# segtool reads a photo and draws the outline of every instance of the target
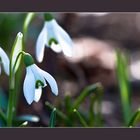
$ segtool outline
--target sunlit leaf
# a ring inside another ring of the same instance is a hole
[[[128,127],[132,127],[135,126],[139,121],[140,123],[140,108],[138,108],[138,109],[131,118],[129,123],[128,126]]]
[[[55,127],[56,117],[56,108],[54,108],[51,113],[49,125],[49,127]]]
[[[75,109],[73,111],[77,116],[81,123],[83,127],[88,127],[88,124],[87,123],[80,113]]]
[[[103,88],[102,87],[100,83],[97,83],[86,87],[83,91],[78,97],[75,101],[73,105],[73,110],[74,108],[77,109],[80,105],[85,99],[85,98],[91,94],[95,93],[99,90]]]
[[[128,65],[128,61],[127,57],[123,54],[120,52],[118,50],[116,54],[117,58],[116,65],[116,69],[118,81],[119,86],[120,90],[121,100],[123,112],[124,120],[125,124],[127,125],[130,119],[131,114],[130,99],[130,85],[129,80]]]

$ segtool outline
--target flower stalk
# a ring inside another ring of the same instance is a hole
[[[8,103],[7,116],[7,126],[11,127],[12,125],[13,117],[16,111],[15,102],[16,97],[15,82],[15,76],[18,69],[20,65],[21,58],[21,54],[23,54],[22,49],[22,39],[23,35],[22,33],[18,33],[12,48],[12,50],[10,58],[10,62],[9,66],[10,64],[9,71],[10,71],[9,76],[9,99]]]

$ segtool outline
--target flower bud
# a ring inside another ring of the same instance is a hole
[[[47,13],[46,14],[45,12],[44,17],[46,21],[50,21],[54,19],[52,15],[53,14]]]
[[[28,53],[25,53],[24,56],[24,62],[26,66],[27,67],[33,64],[34,64],[34,60],[32,56]]]

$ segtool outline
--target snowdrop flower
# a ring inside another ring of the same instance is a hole
[[[26,66],[26,76],[25,78],[23,87],[24,95],[26,99],[28,104],[31,104],[33,101],[38,102],[41,97],[42,92],[42,88],[48,85],[46,83],[47,80],[47,82],[50,86],[52,92],[57,96],[58,94],[58,89],[57,84],[54,78],[48,73],[41,69],[35,64],[34,65],[34,61],[31,55],[26,53],[25,52],[24,58],[24,62]]]
[[[3,49],[1,47],[0,50],[0,62],[3,66],[4,70],[7,75],[9,75],[9,62],[10,64],[9,59],[7,55]],[[0,68],[0,75],[1,73],[1,66]]]
[[[70,37],[66,32],[65,30],[60,27],[54,18],[49,14],[45,14],[45,20],[46,20],[44,24],[44,26],[41,32],[38,37],[36,45],[36,57],[38,61],[38,62],[42,62],[43,61],[44,53],[45,46],[50,48],[57,53],[61,52],[61,51],[67,56],[71,57],[72,55],[73,42],[72,41]]]

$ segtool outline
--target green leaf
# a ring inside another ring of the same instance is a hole
[[[2,110],[0,108],[0,119],[2,124],[6,124],[6,116]]]
[[[128,65],[128,61],[127,57],[123,54],[121,52],[117,51],[116,56],[117,56],[116,69],[116,70],[118,81],[120,92],[122,106],[124,119],[125,124],[127,125],[130,119],[131,114],[130,99],[130,85],[129,80]]]
[[[28,29],[29,25],[35,16],[35,13],[31,12],[29,13],[27,13],[27,14],[24,21],[23,28],[24,40],[26,40],[27,34]]]
[[[89,114],[89,125],[93,127],[94,126],[94,122],[95,114],[93,110],[94,105],[96,98],[96,96],[92,96],[90,97],[90,101]]]
[[[131,118],[129,122],[128,127],[132,127],[136,125],[140,120],[140,108],[137,109],[137,110]]]
[[[0,89],[0,107],[2,110],[6,110],[7,108],[8,101],[7,97],[1,88]]]
[[[74,110],[72,111],[76,114],[80,121],[83,126],[84,127],[88,127],[88,125],[85,120],[81,115],[75,108]]]
[[[72,101],[70,96],[68,95],[67,95],[64,100],[65,104],[65,107],[67,111],[68,116],[71,112],[72,102]]]
[[[11,71],[15,73],[18,69],[20,64],[21,59],[21,55],[19,58],[17,62],[16,59],[17,61],[17,57],[19,54],[23,49],[22,41],[23,37],[23,35],[20,31],[17,35],[12,48],[10,60],[10,73]],[[14,69],[15,62],[16,64],[15,68]]]
[[[61,111],[58,109],[57,108],[56,113],[57,115],[65,121],[68,121],[68,117]],[[49,107],[50,109],[54,109],[55,107],[47,101],[46,103],[45,101],[45,105]]]
[[[102,89],[102,87],[100,83],[97,83],[86,87],[83,91],[78,97],[75,101],[73,105],[73,109],[77,109],[80,105],[85,99],[86,97],[93,93],[95,93],[100,90]]]
[[[55,107],[52,111],[50,118],[49,127],[55,127],[56,117],[56,109]]]

